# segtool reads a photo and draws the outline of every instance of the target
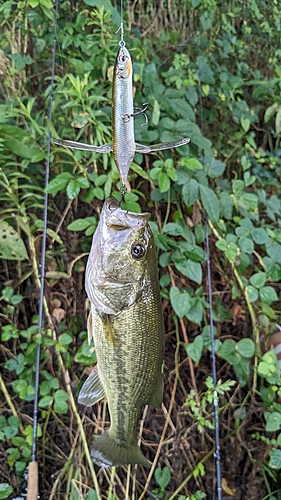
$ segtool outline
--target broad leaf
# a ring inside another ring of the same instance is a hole
[[[185,291],[181,292],[177,287],[171,287],[170,292],[170,298],[172,306],[177,315],[181,318],[188,312],[192,304],[192,300],[189,294]]]
[[[219,202],[217,197],[213,191],[213,190],[208,187],[201,184],[199,185],[200,189],[201,199],[204,207],[209,217],[212,222],[217,222],[219,219],[220,212],[219,207]]]
[[[32,138],[29,133],[22,129],[15,126],[9,125],[0,125],[0,139],[4,139],[4,146],[14,154],[21,157],[26,159],[31,160],[34,155],[41,152],[40,148]]]
[[[28,256],[25,245],[22,239],[19,234],[15,231],[13,227],[9,225],[6,221],[2,220],[0,222],[0,258],[10,260],[24,260],[28,259]]]
[[[203,347],[203,339],[202,335],[197,335],[192,343],[186,344],[185,345],[185,349],[187,353],[196,364],[200,361],[202,355]]]

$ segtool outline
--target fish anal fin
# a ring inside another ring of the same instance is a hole
[[[79,394],[78,399],[78,403],[83,404],[87,406],[92,406],[103,398],[105,397],[105,392],[100,380],[98,370],[98,366],[96,365],[91,372],[89,376],[83,385]]]
[[[121,443],[114,437],[110,433],[110,429],[108,429],[96,440],[91,451],[91,457],[94,463],[100,466],[105,467],[118,466],[132,464],[139,464],[147,467],[151,467],[151,464],[147,461],[137,443],[133,444]]]
[[[152,405],[153,407],[157,409],[161,408],[163,397],[163,383],[162,376],[160,376],[157,385],[156,389],[153,393],[148,402],[148,404]]]

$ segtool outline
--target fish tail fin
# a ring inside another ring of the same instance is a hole
[[[151,467],[151,464],[146,459],[142,453],[140,448],[137,444],[123,445],[118,442],[114,437],[110,435],[110,429],[102,434],[96,441],[91,451],[91,457],[94,463],[100,466],[105,467],[117,466],[131,464],[139,464],[147,467]]]

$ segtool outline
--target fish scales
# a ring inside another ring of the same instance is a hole
[[[103,466],[134,464],[149,465],[137,444],[137,427],[142,407],[148,403],[160,408],[162,400],[162,367],[164,347],[164,326],[158,279],[158,269],[153,237],[148,224],[149,214],[135,214],[121,209],[114,198],[109,198],[105,202],[98,227],[94,235],[86,272],[86,290],[91,302],[91,317],[89,323],[89,335],[94,337],[98,366],[98,376],[95,371],[85,383],[79,396],[79,402],[90,405],[95,403],[105,394],[108,402],[111,424],[109,429],[97,439],[91,453],[93,461]]]

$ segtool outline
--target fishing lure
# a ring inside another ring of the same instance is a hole
[[[128,173],[135,154],[135,152],[144,153],[151,153],[162,150],[178,147],[187,144],[191,138],[185,138],[171,142],[167,142],[150,145],[143,145],[135,142],[134,133],[134,117],[145,112],[146,107],[134,113],[133,98],[132,71],[132,63],[129,51],[125,46],[125,42],[121,39],[119,48],[114,68],[112,92],[112,142],[99,146],[67,140],[54,140],[55,143],[72,149],[76,149],[101,153],[106,153],[113,152],[115,162],[120,174],[123,185],[126,184]]]

